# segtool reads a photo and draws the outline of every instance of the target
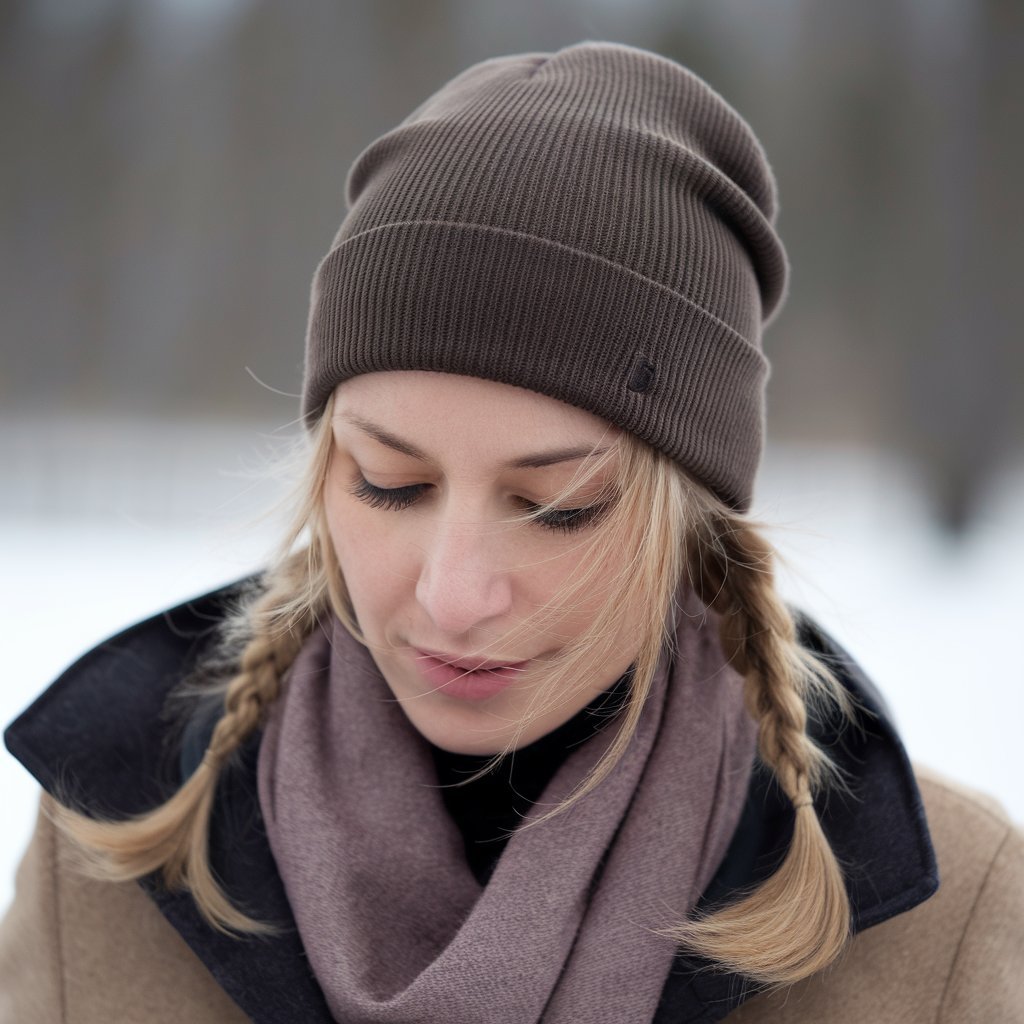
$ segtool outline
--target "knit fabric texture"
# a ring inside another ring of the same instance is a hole
[[[593,412],[668,454],[728,504],[743,511],[749,505],[763,441],[764,391],[769,367],[761,351],[761,328],[783,300],[788,269],[785,254],[775,230],[776,186],[761,146],[744,120],[703,81],[673,60],[623,44],[588,41],[549,53],[528,53],[485,60],[462,72],[358,156],[347,179],[348,213],[312,281],[302,413],[312,425],[338,383],[365,372],[418,369],[471,375],[527,388]]]

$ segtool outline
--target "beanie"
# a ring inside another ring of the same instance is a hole
[[[475,376],[531,389],[594,413],[663,451],[734,509],[748,509],[763,442],[764,390],[769,367],[761,351],[761,329],[784,297],[787,272],[786,256],[775,230],[776,186],[762,148],[744,120],[702,80],[674,61],[632,46],[585,41],[551,53],[528,53],[483,60],[458,75],[357,156],[347,178],[348,213],[312,280],[302,404],[306,424],[315,423],[335,386],[354,375],[384,370],[419,369]]]

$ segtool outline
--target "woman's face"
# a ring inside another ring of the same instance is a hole
[[[591,456],[612,444],[618,431],[587,412],[526,390],[475,378],[421,371],[392,371],[355,377],[337,388],[333,422],[334,446],[324,493],[330,535],[361,630],[386,681],[414,726],[431,742],[453,752],[493,754],[512,740],[555,656],[588,627],[608,594],[599,581],[613,579],[627,553],[609,554],[581,596],[526,632],[516,629],[582,573],[581,555],[597,527],[594,517],[568,514],[604,493],[616,468],[613,460],[581,486],[545,522],[509,523],[511,517],[556,498]],[[613,658],[598,655],[553,699],[543,694],[544,711],[529,721],[515,744],[522,747],[562,724],[609,686],[628,668],[638,652],[636,623],[623,616],[617,622]]]

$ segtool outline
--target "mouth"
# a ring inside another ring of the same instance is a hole
[[[413,647],[412,651],[414,664],[431,688],[448,696],[471,700],[481,700],[495,695],[516,682],[525,670],[530,661],[507,661],[454,654]]]
[[[485,659],[474,656],[462,656],[424,648],[413,648],[417,655],[442,662],[456,668],[471,672],[482,671],[493,671],[503,669],[519,669],[527,664],[527,660],[517,660]]]

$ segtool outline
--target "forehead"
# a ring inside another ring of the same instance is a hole
[[[365,420],[399,434],[426,451],[458,452],[471,450],[479,454],[505,455],[559,446],[608,444],[620,431],[596,415],[549,397],[519,387],[473,377],[426,371],[388,371],[357,376],[338,386],[335,403],[335,424],[351,424],[354,419]]]

